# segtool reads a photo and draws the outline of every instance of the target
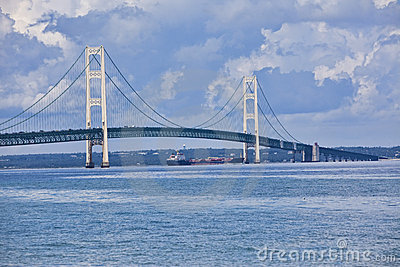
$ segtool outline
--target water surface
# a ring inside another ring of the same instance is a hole
[[[295,265],[325,264],[391,265],[400,263],[400,161],[354,162],[241,165],[113,168],[107,169],[62,169],[0,170],[0,264],[37,265],[72,264],[138,265],[281,265],[284,260]],[[368,253],[365,258],[339,258],[347,252]],[[300,258],[305,251],[315,252],[316,258]],[[330,249],[337,253],[336,258],[323,252]],[[274,250],[282,252],[281,257]]]

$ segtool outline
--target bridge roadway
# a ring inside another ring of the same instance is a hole
[[[154,127],[122,127],[120,128],[108,128],[108,138],[121,138],[144,137],[171,137],[211,139],[255,144],[255,135],[236,132],[191,128]],[[30,132],[8,133],[0,134],[0,146],[11,146],[53,143],[92,140],[102,140],[102,128],[94,128],[92,129],[86,129],[50,131]],[[259,138],[260,146],[275,148],[292,151],[305,151],[310,162],[312,151],[312,146],[306,144],[291,142],[260,136]],[[325,155],[334,159],[363,160],[375,161],[379,158],[376,156],[351,152],[329,148],[321,147],[319,149],[320,153]]]

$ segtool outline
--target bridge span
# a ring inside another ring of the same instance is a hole
[[[210,139],[237,142],[253,145],[256,143],[256,136],[252,134],[218,130],[194,128],[156,127],[119,127],[115,128],[108,128],[107,134],[108,138],[168,137]],[[11,146],[41,144],[80,141],[90,140],[95,144],[101,144],[103,137],[103,128],[92,128],[90,129],[76,129],[53,131],[25,132],[0,134],[0,146]],[[274,148],[303,153],[303,161],[307,162],[314,161],[319,161],[319,155],[324,155],[325,157],[340,160],[354,160],[375,161],[380,158],[376,156],[322,147],[318,147],[318,157],[315,157],[316,150],[315,146],[294,142],[290,142],[277,139],[259,136],[259,146]]]
[[[0,123],[0,146],[9,146],[81,141],[86,141],[86,167],[93,168],[92,147],[96,145],[102,145],[102,160],[101,167],[109,167],[108,152],[108,138],[155,137],[199,138],[221,140],[243,143],[243,158],[248,162],[248,147],[254,147],[254,163],[260,163],[260,147],[267,147],[293,151],[294,158],[297,152],[302,153],[302,161],[339,160],[378,160],[377,156],[368,155],[321,147],[316,144],[312,145],[304,144],[293,136],[284,126],[274,112],[260,83],[255,75],[242,77],[233,93],[221,107],[216,109],[214,114],[206,120],[190,128],[172,121],[160,113],[143,99],[121,72],[103,46],[86,47],[67,71],[45,94],[24,110],[12,117]],[[141,127],[121,127],[124,125],[135,125]],[[266,137],[272,133],[277,139]]]

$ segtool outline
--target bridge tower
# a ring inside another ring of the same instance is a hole
[[[245,163],[249,163],[248,150],[249,146],[254,146],[255,152],[255,159],[254,163],[260,163],[259,133],[258,112],[257,86],[257,80],[256,76],[252,76],[246,77],[246,75],[243,79],[243,92],[244,96],[243,103],[243,132],[248,134],[248,120],[254,120],[254,125],[255,129],[254,134],[256,138],[255,144],[251,144],[243,143],[243,155]],[[253,113],[249,113],[247,109],[247,100],[253,100],[254,105],[254,109]]]
[[[91,106],[100,106],[102,113],[102,128],[103,132],[101,140],[86,140],[86,168],[93,168],[94,166],[92,155],[92,147],[95,145],[102,145],[102,159],[101,168],[109,168],[108,149],[107,122],[106,104],[105,73],[104,48],[103,46],[97,47],[90,47],[86,46],[85,51],[86,80],[86,129],[91,129]],[[101,98],[91,98],[90,89],[90,79],[100,79],[101,83]],[[99,55],[101,64],[100,70],[90,70],[90,55]]]

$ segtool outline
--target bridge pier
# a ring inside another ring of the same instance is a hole
[[[320,160],[320,154],[319,147],[318,143],[314,143],[313,147],[312,148],[312,162],[319,162]]]
[[[292,150],[291,153],[292,153],[292,157],[291,162],[294,163],[296,162],[296,150]]]
[[[249,164],[248,149],[248,145],[247,143],[243,143],[243,163],[248,164]]]
[[[86,143],[87,143],[86,160],[86,168],[94,168],[94,165],[92,157],[92,149],[93,145],[91,140],[87,140]]]
[[[109,162],[103,162],[102,161],[101,168],[109,168],[110,167]]]
[[[303,151],[302,149],[302,162],[312,162],[312,147],[305,147]]]
[[[321,155],[318,143],[314,143],[314,145],[312,146],[306,146],[301,150],[302,156],[302,162],[319,162],[321,158]],[[325,155],[325,159],[327,162],[327,158]]]

